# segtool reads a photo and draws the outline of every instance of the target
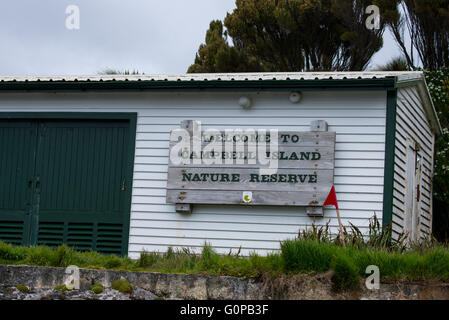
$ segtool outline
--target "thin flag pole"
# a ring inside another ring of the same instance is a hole
[[[340,233],[340,239],[344,247],[345,247],[345,240],[343,230],[342,221],[341,223],[340,213],[338,207],[336,208],[339,225]]]

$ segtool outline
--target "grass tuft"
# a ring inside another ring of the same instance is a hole
[[[149,253],[145,251],[143,251],[140,255],[139,259],[138,259],[137,263],[140,268],[144,268],[153,266],[157,261],[158,259],[158,254],[154,252]]]
[[[69,249],[69,247],[65,244],[64,244],[60,246],[54,251],[54,255],[52,266],[59,267],[66,267],[70,265],[71,264],[73,251]]]
[[[333,272],[332,278],[333,290],[338,292],[343,291],[360,289],[360,280],[359,269],[352,259],[350,259],[345,253],[340,253],[333,256],[331,263],[331,268]]]
[[[287,271],[298,273],[317,272],[325,272],[329,270],[332,258],[336,250],[340,250],[337,246],[327,243],[321,243],[316,240],[304,240],[300,241],[296,240],[286,240],[281,245],[281,256],[284,263],[284,266]]]

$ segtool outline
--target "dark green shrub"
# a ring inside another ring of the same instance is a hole
[[[433,209],[433,235],[440,241],[449,241],[449,210],[448,212],[449,202],[449,129],[449,68],[446,67],[439,70],[431,71],[425,71],[426,81],[439,119],[443,130],[442,135],[436,138],[435,147],[434,162],[433,191],[434,204]]]
[[[134,290],[133,289],[131,285],[128,281],[124,280],[113,280],[111,284],[112,289],[113,289],[117,290],[123,293],[130,293]]]

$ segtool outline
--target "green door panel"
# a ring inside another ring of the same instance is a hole
[[[126,207],[126,183],[126,174],[129,127],[129,121],[69,120],[65,121],[49,120],[39,122],[39,132],[35,175],[39,181],[36,193],[39,198],[39,222],[36,232],[36,240],[38,244],[57,245],[63,242],[82,250],[92,250],[120,254],[124,239],[123,232]]]
[[[37,127],[36,123],[31,121],[9,120],[0,120],[0,241],[8,242],[19,245],[30,245],[30,229],[32,205],[32,190],[34,185],[33,181],[36,152],[36,147]]]
[[[72,119],[64,120],[58,119],[0,120],[0,240],[20,245],[32,245],[41,244],[56,246],[64,243],[81,250],[94,250],[106,253],[126,254],[128,237],[130,189],[132,185],[132,173],[130,152],[134,148],[133,141],[135,132],[131,131],[131,120]]]

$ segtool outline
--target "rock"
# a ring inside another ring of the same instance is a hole
[[[156,300],[158,297],[156,295],[149,291],[139,288],[135,288],[130,296],[131,299],[134,300]]]
[[[0,287],[0,300],[154,300],[158,298],[155,294],[147,290],[139,288],[135,289],[132,294],[124,294],[116,290],[109,288],[105,288],[104,292],[100,294],[96,294],[90,290],[71,290],[65,291],[50,289],[32,289],[27,293],[21,292],[14,287]]]

